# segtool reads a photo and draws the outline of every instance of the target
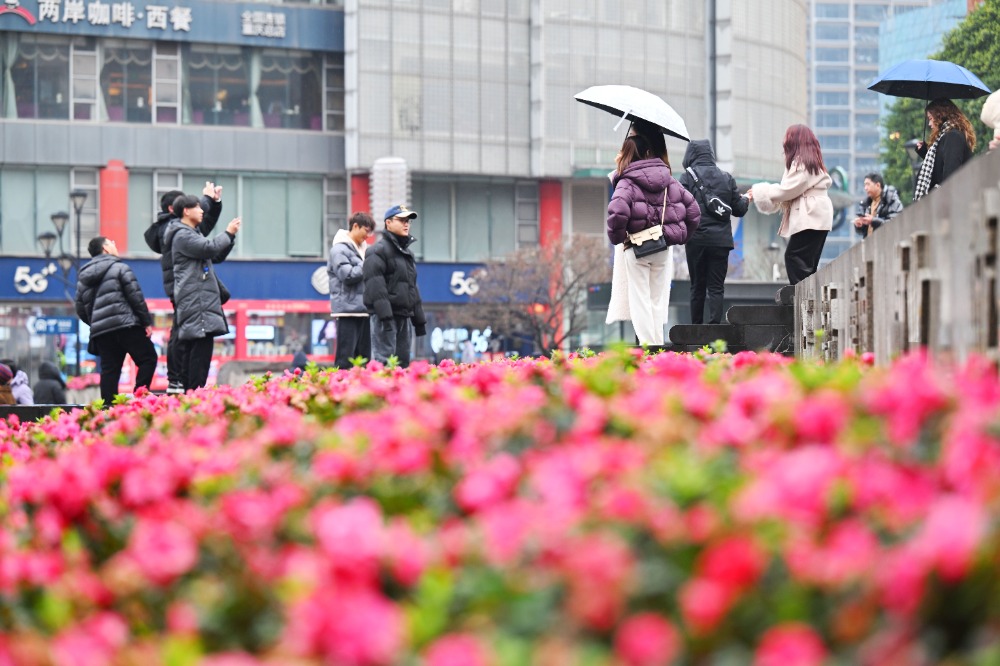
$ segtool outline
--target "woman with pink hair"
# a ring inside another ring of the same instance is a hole
[[[797,124],[787,129],[783,144],[785,170],[780,183],[756,183],[747,194],[763,215],[782,211],[782,219],[778,235],[788,239],[784,260],[789,281],[792,286],[817,271],[826,237],[832,227],[833,205],[828,193],[832,181],[824,165],[820,145],[814,133],[805,125]]]

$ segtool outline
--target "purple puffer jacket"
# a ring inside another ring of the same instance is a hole
[[[608,207],[607,232],[611,243],[615,245],[623,243],[626,239],[626,233],[636,233],[660,223],[665,189],[667,193],[667,208],[664,216],[664,234],[669,245],[685,244],[700,224],[700,207],[692,195],[672,176],[669,168],[658,158],[635,161],[614,179],[614,193]]]

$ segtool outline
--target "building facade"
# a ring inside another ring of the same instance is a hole
[[[602,235],[609,195],[607,177],[626,129],[614,127],[618,119],[572,100],[576,92],[603,82],[639,86],[664,97],[686,120],[691,137],[711,137],[723,165],[745,181],[779,179],[783,167],[780,146],[786,126],[806,121],[806,0],[771,0],[766,12],[748,0],[352,0],[328,3],[179,1],[160,6],[102,0],[21,0],[0,15],[0,252],[12,259],[0,275],[8,354],[35,357],[66,343],[31,335],[23,339],[27,318],[69,313],[66,296],[75,280],[72,270],[60,276],[36,240],[53,229],[51,214],[68,208],[69,191],[86,191],[78,235],[85,241],[98,233],[114,238],[127,257],[153,258],[142,238],[165,191],[180,189],[197,193],[207,180],[223,186],[223,223],[235,214],[245,219],[229,262],[259,262],[257,269],[275,271],[267,290],[241,305],[241,285],[234,285],[233,355],[247,359],[266,346],[247,336],[252,316],[267,317],[276,323],[271,349],[287,351],[288,340],[310,335],[284,315],[301,308],[322,314],[325,305],[322,276],[308,270],[313,290],[306,307],[281,275],[298,274],[297,265],[320,262],[335,231],[352,212],[372,208],[372,168],[379,157],[405,159],[411,183],[409,204],[421,214],[413,230],[422,275],[441,276],[451,287],[429,304],[434,323],[446,341],[459,323],[448,320],[452,298],[467,299],[467,267],[526,245],[558,241],[575,233]],[[776,218],[747,217],[738,236],[750,255],[775,239]],[[56,253],[77,254],[74,212]],[[679,170],[685,143],[670,139],[671,164]],[[142,285],[152,300],[163,297],[157,280]],[[33,278],[23,293],[17,270]],[[439,352],[428,339],[418,355]],[[250,328],[249,337],[271,332]]]

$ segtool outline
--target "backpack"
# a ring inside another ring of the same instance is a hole
[[[698,193],[700,193],[703,205],[706,213],[718,220],[726,222],[730,221],[733,208],[718,196],[706,190],[703,183],[698,176],[695,170],[691,167],[687,167],[687,171],[692,177]]]

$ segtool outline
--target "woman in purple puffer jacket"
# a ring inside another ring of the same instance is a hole
[[[627,286],[627,317],[617,317],[631,320],[640,345],[663,345],[670,278],[667,272],[669,250],[639,258],[635,257],[627,236],[662,223],[664,235],[669,245],[683,245],[697,228],[700,221],[700,208],[694,198],[671,174],[663,133],[655,126],[638,122],[633,125],[616,160],[618,168],[612,180],[614,192],[608,208],[607,231],[611,244],[624,246],[624,251],[616,250],[616,271],[623,267],[617,265],[619,260],[623,263]],[[609,320],[616,300],[613,284]]]

